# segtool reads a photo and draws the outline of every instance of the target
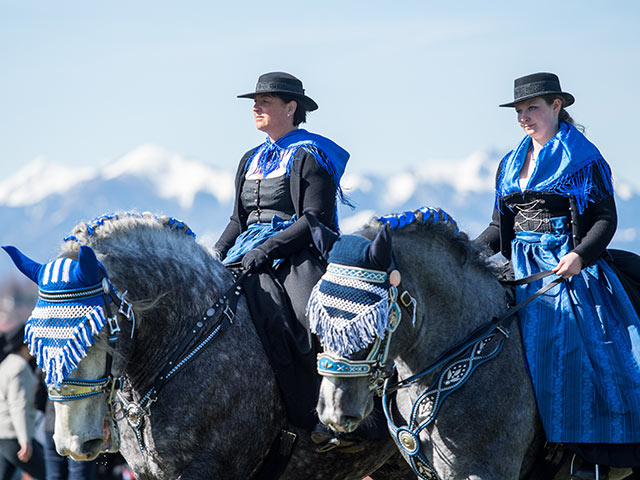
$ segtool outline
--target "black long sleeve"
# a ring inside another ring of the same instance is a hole
[[[577,244],[573,251],[579,254],[583,261],[584,266],[589,265],[598,259],[604,252],[616,232],[617,224],[617,216],[615,202],[613,195],[597,203],[590,204],[582,215],[577,217],[586,217],[586,225],[585,232],[581,238],[574,238]]]
[[[498,210],[494,208],[491,221],[489,225],[474,241],[488,246],[494,254],[500,252],[500,214]]]

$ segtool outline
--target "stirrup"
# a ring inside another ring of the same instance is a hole
[[[319,443],[315,449],[315,452],[320,453],[325,453],[331,451],[335,449],[341,453],[357,453],[363,451],[365,447],[362,443],[363,442],[348,440],[338,437],[333,437],[321,443]]]
[[[574,454],[571,461],[570,470],[570,480],[590,480],[592,476],[586,476],[582,475],[578,476],[574,475],[579,473],[581,471],[574,471],[574,463],[577,455]],[[605,472],[605,476],[601,478],[600,473],[599,464],[594,464],[594,477],[593,475],[594,480],[608,480],[608,476]],[[587,473],[586,469],[584,472]]]

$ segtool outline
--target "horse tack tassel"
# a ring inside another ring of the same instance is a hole
[[[387,277],[386,272],[371,270],[336,264],[329,264],[327,271],[312,290],[306,312],[309,318],[311,331],[319,336],[324,349],[343,356],[347,356],[365,348],[378,338],[383,338],[388,327],[389,299]]]

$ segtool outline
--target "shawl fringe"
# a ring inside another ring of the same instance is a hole
[[[589,203],[596,203],[613,194],[613,188],[610,168],[597,147],[572,125],[566,122],[561,122],[557,133],[541,149],[538,155],[538,161],[526,186],[526,190],[560,195],[574,198],[577,205],[578,213],[582,214]],[[514,193],[523,193],[519,180],[520,173],[533,140],[526,135],[518,146],[504,157],[500,165],[496,183],[496,197],[495,206],[502,214],[503,198]]]

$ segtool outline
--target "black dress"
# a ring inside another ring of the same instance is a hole
[[[326,263],[314,246],[306,222],[297,221],[259,246],[271,259],[285,259],[275,268],[267,267],[248,277],[244,286],[253,321],[275,373],[287,410],[289,423],[310,430],[317,422],[315,408],[317,401],[320,379],[316,371],[316,353],[320,350],[317,341],[308,332],[305,310],[311,290],[325,271]],[[215,247],[223,257],[241,233],[253,222],[270,222],[275,214],[287,221],[295,214],[299,220],[306,212],[311,212],[327,226],[335,226],[336,185],[329,173],[318,164],[312,154],[301,149],[296,152],[289,174],[274,178],[245,179],[246,165],[254,151],[247,152],[241,160],[235,180],[236,194],[234,210],[229,223]]]

